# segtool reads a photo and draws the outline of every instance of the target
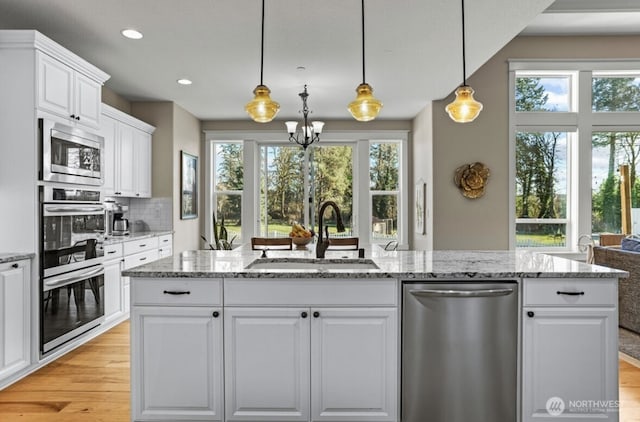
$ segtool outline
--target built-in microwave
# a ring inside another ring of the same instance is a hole
[[[102,185],[104,180],[104,137],[91,133],[47,119],[38,119],[41,151],[41,165],[40,180],[46,181],[90,185]]]

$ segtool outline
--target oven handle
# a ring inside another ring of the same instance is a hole
[[[77,272],[70,274],[66,274],[55,277],[50,278],[44,281],[43,291],[46,291],[61,287],[81,281],[86,279],[104,274],[104,267],[101,265],[96,268],[93,268],[87,271]]]
[[[102,206],[72,206],[68,207],[60,206],[44,206],[44,212],[45,216],[56,216],[73,214],[92,215],[99,215],[105,212],[105,208]]]

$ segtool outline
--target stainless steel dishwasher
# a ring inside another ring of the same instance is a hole
[[[517,349],[518,327],[518,284],[514,282],[458,282],[403,283],[402,358],[402,422],[512,422],[517,420]]]

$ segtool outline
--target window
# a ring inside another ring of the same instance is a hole
[[[371,222],[371,239],[378,242],[385,241],[398,240],[398,205],[400,174],[400,144],[396,142],[371,142],[369,149],[369,165],[371,208],[372,213]]]
[[[514,220],[512,232],[512,245],[517,248],[531,248],[562,251],[576,251],[580,234],[590,234],[596,242],[601,232],[621,233],[620,165],[629,165],[633,233],[640,233],[640,182],[636,178],[640,157],[640,63],[599,62],[595,63],[573,62],[557,63],[511,62],[512,93],[510,117],[514,182],[512,207]]]
[[[218,226],[226,229],[228,241],[233,244],[238,244],[242,242],[242,200],[244,181],[243,144],[236,142],[214,142],[212,161],[214,170],[213,179],[212,200],[215,205],[216,222]]]
[[[338,203],[346,232],[336,233],[336,217],[330,207],[326,210],[323,221],[332,236],[359,237],[361,244],[378,243],[383,245],[397,239],[400,248],[407,248],[408,230],[408,197],[402,192],[408,192],[407,147],[408,133],[384,131],[379,133],[333,132],[324,133],[321,142],[313,144],[305,150],[282,139],[282,134],[266,132],[205,131],[206,148],[209,159],[206,164],[208,197],[206,214],[211,215],[214,209],[218,218],[224,215],[227,230],[237,236],[234,245],[245,243],[251,236],[287,237],[295,221],[318,232],[318,207],[330,199]],[[206,233],[212,233],[211,222],[206,220]]]

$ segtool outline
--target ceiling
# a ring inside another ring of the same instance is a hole
[[[249,119],[243,110],[260,78],[260,23],[261,1],[255,0],[0,0],[0,29],[36,29],[110,74],[106,86],[131,101],[173,101],[203,120]],[[307,83],[312,117],[320,119],[351,119],[345,106],[355,98],[355,88],[361,81],[360,1],[354,0],[267,0],[266,5],[264,82],[272,91],[272,98],[282,104],[278,119],[296,118],[302,103],[297,95]],[[460,2],[447,0],[366,0],[366,80],[385,105],[378,119],[412,119],[429,101],[447,96],[462,82]],[[608,0],[606,10],[595,0],[559,0],[545,13],[552,0],[475,0],[466,2],[467,74],[472,73],[521,31],[529,35],[590,33],[640,33],[640,5],[638,1]],[[119,31],[131,27],[142,31],[144,38],[136,41],[123,38]],[[182,87],[175,82],[180,78],[190,78],[194,84]]]

